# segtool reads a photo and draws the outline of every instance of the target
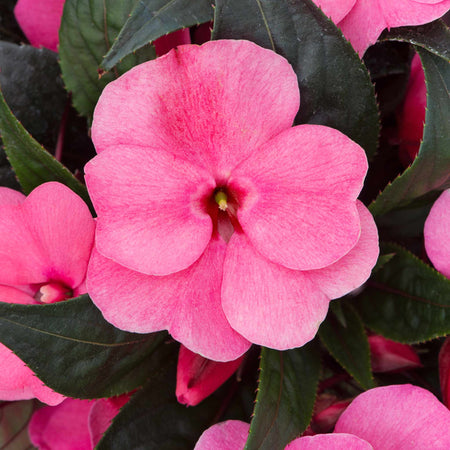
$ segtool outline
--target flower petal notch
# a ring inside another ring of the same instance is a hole
[[[106,87],[95,109],[92,134],[98,154],[85,168],[87,186],[97,212],[96,248],[88,270],[88,291],[106,319],[118,328],[143,333],[166,329],[189,350],[205,358],[223,362],[238,359],[253,342],[280,350],[301,346],[313,338],[326,315],[330,299],[345,295],[366,281],[378,257],[378,235],[373,219],[365,207],[357,201],[367,169],[367,160],[363,149],[337,130],[318,125],[291,126],[300,104],[297,76],[284,58],[251,42],[227,40],[208,42],[202,46],[184,45],[155,60],[137,66]]]
[[[7,188],[0,187],[0,301],[11,303],[30,304],[40,304],[57,302],[86,293],[85,286],[86,272],[94,241],[95,224],[87,206],[78,196],[67,187],[59,183],[51,182],[42,184],[31,192],[28,197]],[[0,375],[0,400],[21,400],[35,397],[47,404],[55,405],[61,402],[64,397],[45,386],[27,366],[7,347],[0,345],[0,351],[3,369]]]
[[[14,11],[16,19],[25,35],[33,46],[38,47],[45,47],[56,52],[59,41],[58,34],[65,0],[19,0],[16,5]]]
[[[436,269],[449,279],[450,277],[450,189],[446,189],[438,198],[431,209],[425,223],[424,230],[425,249],[429,258]]]

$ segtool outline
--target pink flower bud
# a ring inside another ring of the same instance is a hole
[[[238,368],[244,359],[244,355],[235,360],[227,362],[218,362],[207,359],[197,354],[192,352],[181,344],[178,361],[176,395],[179,402],[191,406],[195,406],[221,386]]]
[[[386,372],[397,371],[421,367],[422,365],[419,358],[413,349],[409,345],[398,343],[377,335],[373,335],[368,337],[371,353],[371,362],[373,372]]]
[[[337,401],[336,397],[328,395],[323,395],[318,398],[316,405],[316,412],[312,418],[311,427],[315,433],[324,433],[331,432],[340,416],[351,402],[353,399],[341,400]]]

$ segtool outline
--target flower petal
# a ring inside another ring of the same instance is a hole
[[[369,278],[372,269],[375,265],[379,254],[378,234],[374,219],[368,210],[361,202],[357,201],[357,206],[360,217],[361,225],[361,234],[357,244],[348,253],[335,263],[322,269],[315,270],[306,272],[310,279],[315,282],[320,289],[331,299],[339,298],[362,285]]]
[[[240,165],[233,173],[229,181],[229,189],[237,194],[239,205],[237,213],[239,222],[255,248],[270,260],[292,269],[301,270],[319,269],[335,262],[351,250],[358,241],[360,232],[360,220],[355,201],[361,189],[367,169],[367,159],[362,148],[337,130],[319,125],[301,125],[289,129],[270,141]]]
[[[31,442],[37,447],[41,449],[75,450],[92,450],[89,434],[88,425],[88,416],[94,401],[68,398],[58,406],[41,408],[33,414],[32,418],[29,425],[29,434]]]
[[[226,362],[218,362],[207,359],[189,350],[181,344],[179,352],[177,371],[176,395],[179,402],[190,406],[195,406],[211,394],[230,378],[242,363],[244,356],[232,361]]]
[[[116,151],[106,151],[92,159],[85,167],[87,186],[97,213],[96,246],[100,253],[121,265],[148,275],[166,275],[186,268],[198,259],[210,240],[212,231],[212,221],[206,210],[206,197],[214,192],[215,182],[205,171],[156,148],[150,146],[146,148],[138,147],[122,147]]]
[[[6,187],[0,187],[0,204],[2,207],[6,205],[18,205],[22,203],[26,198],[26,196],[20,192],[17,191]]]
[[[280,350],[302,346],[313,338],[327,313],[329,300],[304,272],[291,270],[267,260],[256,251],[243,233],[234,233],[228,244],[224,266],[224,275],[222,289],[222,307],[231,326],[251,342]]]
[[[50,280],[65,283],[68,287],[75,288],[84,280],[91,249],[93,244],[95,224],[88,208],[81,198],[61,183],[51,182],[39,186],[20,204],[3,206],[0,218],[0,282],[11,285],[22,285],[45,282]]]
[[[137,66],[115,81],[106,86],[96,107],[92,129],[92,137],[98,153],[121,145],[152,146],[175,156],[209,168],[215,175],[226,176],[232,168],[268,139],[292,125],[299,106],[298,81],[293,69],[282,56],[247,41],[219,40],[206,43],[200,47],[193,45],[181,46],[160,58]]]
[[[248,434],[250,425],[244,422],[237,420],[230,420],[213,425],[207,429],[201,436],[194,449],[195,450],[210,450],[214,449],[219,450],[241,450],[244,448]]]
[[[316,5],[320,7],[325,15],[331,18],[332,21],[336,24],[344,18],[353,7],[357,0],[313,0]]]
[[[431,209],[425,223],[424,230],[425,249],[429,258],[436,269],[449,279],[450,277],[450,189],[446,189],[438,198]]]
[[[358,437],[351,434],[341,433],[334,433],[332,434],[321,434],[313,436],[307,436],[296,439],[286,446],[285,450],[373,450],[373,447],[366,441]]]
[[[161,277],[144,275],[125,268],[105,258],[94,250],[88,270],[87,284],[89,292],[94,302],[108,321],[118,328],[134,332],[145,333],[168,329],[172,336],[192,351],[206,358],[221,361],[227,361],[239,358],[251,344],[231,328],[223,313],[220,301],[220,290],[222,279],[222,268],[226,245],[222,240],[213,239],[201,257],[189,268],[171,275]]]
[[[435,396],[425,389],[410,385],[392,385],[369,390],[356,397],[339,419],[335,428],[336,433],[351,433],[367,441],[375,448],[381,448],[385,450],[400,450],[421,449],[446,450],[450,448],[450,412]]]

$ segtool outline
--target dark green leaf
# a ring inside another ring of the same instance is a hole
[[[150,45],[127,57],[110,73],[100,77],[98,68],[104,56],[124,25],[137,1],[133,0],[66,0],[60,28],[60,40],[59,51],[61,68],[67,89],[72,92],[74,106],[84,116],[91,117],[96,103],[104,87],[110,82],[134,66],[155,57],[154,50]]]
[[[50,181],[57,181],[66,185],[82,198],[90,207],[92,212],[93,210],[86,188],[60,163],[50,154],[28,133],[14,116],[7,105],[0,90],[0,134],[4,144],[7,156],[26,195],[42,183]]]
[[[0,340],[26,362],[35,373],[51,388],[65,395],[80,398],[91,398],[108,397],[131,391],[144,383],[154,367],[158,366],[167,356],[168,346],[162,344],[166,337],[165,333],[142,334],[128,333],[117,329],[104,320],[101,313],[92,303],[87,294],[75,299],[48,305],[27,305],[0,303]]]
[[[55,147],[61,120],[67,99],[67,95],[62,82],[60,69],[57,60],[57,54],[47,49],[39,49],[26,45],[21,46],[6,42],[0,42],[0,85],[7,103],[17,118],[35,139],[48,149],[52,151]]]
[[[213,19],[213,7],[214,0],[142,0],[137,4],[130,17],[124,26],[116,40],[102,62],[102,66],[105,70],[109,70],[123,58],[134,51],[164,35],[177,30],[207,22]]]
[[[344,301],[331,302],[330,311],[326,319],[322,324],[319,330],[319,334],[320,338],[330,353],[355,380],[365,389],[369,389],[374,387],[374,383],[371,371],[370,356],[370,348],[361,318],[349,304]],[[335,309],[338,307],[345,320],[345,322],[336,318]]]
[[[350,137],[363,147],[370,158],[376,151],[379,131],[378,112],[373,88],[367,70],[349,44],[331,21],[309,0],[268,0],[264,1],[252,0],[217,0],[213,35],[213,39],[246,39],[273,50],[285,57],[293,67],[298,77],[301,99],[300,109],[296,122],[326,125],[337,129]]]
[[[450,37],[450,31],[446,24],[441,20],[440,20],[427,24],[419,26],[394,28],[382,34],[380,38],[382,40],[390,40],[406,42],[425,48],[428,51],[448,60],[450,59],[450,49],[449,45]]]
[[[28,425],[34,410],[34,403],[31,399],[27,401],[5,402],[0,402],[0,448],[3,450],[24,450],[32,448],[28,434]]]
[[[98,445],[98,450],[129,449],[156,450],[191,450],[203,431],[211,425],[219,406],[213,397],[209,397],[198,406],[187,408],[177,402],[175,394],[176,364],[176,356],[170,360],[164,362],[153,370],[147,383],[130,401],[116,417],[111,426]]]
[[[367,282],[365,291],[355,300],[354,304],[360,312],[365,324],[379,334],[399,342],[408,343],[417,343],[450,334],[450,280],[446,278],[412,254],[398,246],[390,244],[381,249],[383,253],[396,253],[393,258]]]
[[[372,274],[376,272],[386,265],[395,255],[395,253],[387,253],[389,254],[380,255],[375,266],[372,270]]]
[[[414,200],[419,199],[436,191],[440,191],[450,187],[450,98],[449,94],[450,78],[450,66],[447,61],[422,49],[417,48],[423,64],[427,86],[427,108],[423,139],[419,152],[413,163],[406,171],[387,186],[384,190],[370,206],[370,211],[375,215],[385,214],[393,209],[408,205]]]
[[[265,348],[262,349],[261,356],[259,385],[254,413],[245,450],[262,449],[273,450],[284,449],[287,444],[306,429],[311,419],[315,400],[320,368],[320,357],[315,343],[310,343],[300,348],[281,352]]]

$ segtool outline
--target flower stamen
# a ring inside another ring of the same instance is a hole
[[[228,198],[226,193],[222,191],[217,191],[215,194],[214,198],[219,207],[220,210],[222,211],[226,211],[228,207],[228,203],[227,202]]]

